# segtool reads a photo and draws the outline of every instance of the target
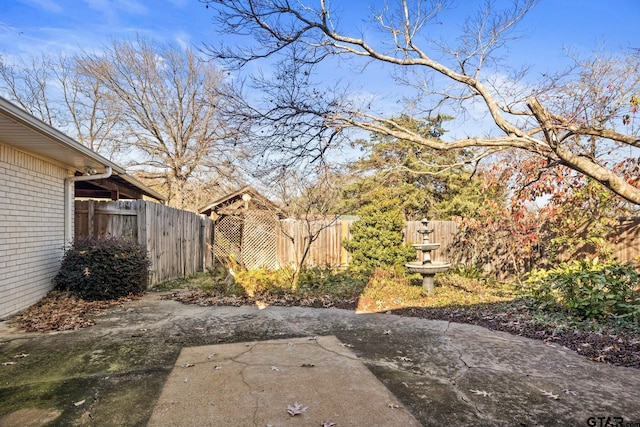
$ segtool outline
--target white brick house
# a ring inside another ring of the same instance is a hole
[[[0,319],[24,309],[41,299],[52,287],[52,280],[59,268],[61,258],[73,235],[74,189],[89,195],[105,191],[112,198],[140,198],[144,195],[163,201],[164,197],[126,174],[126,170],[90,150],[74,140],[27,113],[5,99],[0,98]]]

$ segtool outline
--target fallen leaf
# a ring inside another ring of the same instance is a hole
[[[552,392],[540,389],[539,389],[542,393],[544,395],[552,399],[557,400],[559,399],[559,396],[552,393]]]
[[[100,313],[107,308],[124,302],[134,300],[130,297],[125,297],[118,300],[108,301],[85,301],[60,291],[51,291],[47,296],[21,314],[15,317],[14,321],[20,329],[30,332],[40,331],[38,332],[50,331],[75,330],[94,325],[95,321],[89,318]]]
[[[484,397],[488,397],[492,394],[484,390],[480,390],[470,389],[470,392],[478,395],[482,395]]]
[[[293,405],[288,405],[287,408],[287,412],[292,416],[302,414],[309,408],[307,407],[303,407],[299,402],[295,401]]]
[[[83,405],[85,403],[86,399],[84,400],[82,400],[74,403],[74,406],[78,407],[79,406]]]

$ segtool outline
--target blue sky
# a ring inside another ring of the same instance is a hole
[[[193,46],[219,42],[212,19],[212,11],[197,0],[1,0],[0,5],[0,54],[6,63],[10,63],[17,55],[98,49],[112,39],[133,38],[138,33],[159,42],[165,41]],[[526,36],[512,43],[507,55],[509,63],[533,65],[535,73],[560,71],[567,63],[563,56],[565,48],[585,53],[597,47],[614,52],[640,47],[640,37],[637,32],[640,15],[640,0],[541,0],[539,5],[528,15],[519,27]],[[354,21],[346,24],[362,27],[368,10],[378,8],[384,4],[383,0],[356,1],[328,0]],[[356,85],[361,85],[363,92],[380,93],[384,96],[393,94],[391,87],[377,80],[381,72],[374,73],[374,78],[362,78],[346,68],[324,68],[331,77],[343,73],[345,80],[353,79]],[[484,2],[468,0],[456,0],[460,7],[448,13],[453,19],[441,28],[445,35],[454,34],[462,24],[462,15]],[[510,0],[497,0],[498,5],[512,4]],[[320,0],[304,0],[318,4]]]
[[[96,48],[112,38],[131,37],[137,33],[143,33],[159,41],[166,40],[194,45],[215,41],[216,37],[211,19],[211,12],[196,0],[3,0],[0,4],[0,53],[5,56],[30,52]],[[640,37],[637,32],[640,15],[640,3],[636,0],[542,0],[520,27],[528,33],[527,38],[516,43],[517,49],[511,51],[514,60],[521,58],[537,61],[553,61],[561,55],[564,46],[580,49],[585,49],[602,44],[612,50],[630,47],[640,47]],[[350,15],[359,14],[376,4],[382,4],[380,0],[340,2],[333,0]],[[457,14],[480,2],[457,0],[463,7],[458,9]],[[508,0],[501,0],[497,3],[507,4]],[[455,24],[450,28],[455,31]]]

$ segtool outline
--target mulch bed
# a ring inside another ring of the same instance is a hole
[[[594,332],[567,330],[558,332],[555,327],[546,324],[522,320],[522,313],[505,310],[470,307],[452,308],[406,308],[393,311],[398,315],[471,324],[530,338],[541,340],[549,344],[564,347],[573,350],[591,360],[619,366],[631,367],[640,369],[640,340],[637,334],[616,332]]]

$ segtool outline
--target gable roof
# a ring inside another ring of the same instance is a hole
[[[0,97],[0,143],[14,147],[19,150],[35,154],[40,157],[52,160],[82,174],[88,169],[94,169],[101,173],[107,165],[112,168],[113,177],[106,180],[115,183],[121,183],[125,188],[134,189],[145,195],[160,201],[166,201],[166,197],[146,186],[131,175],[122,167],[101,156],[65,134],[35,117],[4,98]]]
[[[197,213],[209,215],[213,212],[218,214],[222,214],[240,211],[249,206],[255,209],[268,210],[279,212],[281,211],[277,205],[259,193],[252,187],[247,185],[232,193],[218,199],[199,209]],[[249,196],[248,200],[246,196]]]

